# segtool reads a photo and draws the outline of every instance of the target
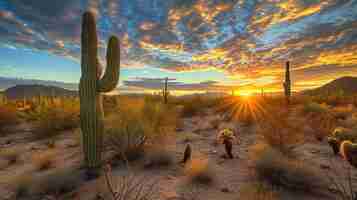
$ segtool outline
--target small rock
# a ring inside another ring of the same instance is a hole
[[[227,193],[230,192],[229,188],[225,187],[221,189],[221,192]]]
[[[320,164],[320,168],[323,169],[330,169],[331,167],[329,165],[325,164]]]
[[[223,164],[225,160],[223,159],[220,160],[216,163],[219,165]]]
[[[320,153],[320,151],[318,150],[311,150],[311,153],[314,154]]]

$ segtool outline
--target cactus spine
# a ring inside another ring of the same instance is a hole
[[[104,75],[101,79],[101,66],[99,65],[97,53],[97,45],[98,41],[96,29],[96,23],[94,15],[87,11],[83,16],[82,22],[81,45],[81,71],[82,71],[79,88],[80,104],[80,121],[83,141],[84,163],[88,170],[96,170],[101,164],[101,157],[104,127],[103,120],[104,116],[101,93],[113,90],[117,85],[119,79],[120,55],[119,39],[112,35],[109,40],[106,58],[107,60],[107,67]]]
[[[290,64],[288,60],[286,63],[285,80],[284,84],[283,82],[285,96],[286,100],[286,102],[289,106],[290,103],[291,89],[290,71]]]
[[[169,96],[168,87],[168,79],[166,76],[163,90],[163,94],[164,102],[166,105],[168,102],[168,94]]]

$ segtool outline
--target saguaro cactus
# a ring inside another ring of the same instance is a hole
[[[163,90],[163,94],[164,102],[166,105],[168,102],[168,94],[169,96],[168,87],[168,79],[166,76]]]
[[[117,85],[119,78],[120,52],[119,39],[112,35],[109,40],[106,58],[107,60],[107,67],[104,75],[101,79],[101,68],[98,61],[97,50],[97,43],[98,41],[96,29],[96,23],[94,15],[87,11],[83,16],[82,22],[81,45],[81,71],[82,71],[79,88],[80,104],[80,123],[83,136],[83,141],[84,163],[90,173],[93,169],[95,173],[101,164],[101,157],[104,127],[103,120],[104,116],[101,93],[113,90]]]
[[[285,96],[287,104],[289,105],[290,104],[291,88],[290,71],[290,64],[288,60],[286,63],[285,80],[284,84],[283,82]]]

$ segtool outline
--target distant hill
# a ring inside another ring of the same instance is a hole
[[[37,97],[38,95],[45,96],[62,96],[60,97],[67,96],[73,96],[78,95],[76,91],[69,90],[62,88],[54,86],[36,85],[18,85],[7,89],[3,92],[7,98],[12,99],[21,99],[25,96],[27,98]]]
[[[333,94],[339,92],[341,92],[345,95],[357,95],[357,77],[356,77],[344,76],[346,77],[339,78],[332,81],[318,88],[312,90],[304,91],[304,94],[313,95],[322,95]]]
[[[24,79],[16,78],[0,77],[0,91],[2,91],[15,86],[18,85],[36,85],[53,86],[63,88],[69,90],[76,90],[78,89],[78,85],[74,83],[67,83],[55,81],[38,80],[32,79]]]

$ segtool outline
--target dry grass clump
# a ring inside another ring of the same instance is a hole
[[[144,127],[140,124],[138,124],[134,121],[130,121],[128,122],[124,122],[117,124],[115,128],[111,128],[106,131],[108,142],[114,149],[116,153],[116,157],[121,160],[126,160],[131,161],[136,160],[144,156],[144,146],[148,138],[145,136]]]
[[[53,196],[58,197],[75,189],[80,184],[81,180],[81,175],[79,171],[74,169],[57,169],[53,171],[50,171],[46,173],[38,175],[32,174],[34,173],[20,175],[14,178],[9,181],[9,185],[15,193],[16,199],[28,199],[31,197],[35,197],[39,198],[45,195],[49,195]]]
[[[305,137],[303,129],[303,122],[289,116],[289,112],[286,110],[272,110],[268,113],[272,113],[264,119],[259,125],[258,133],[262,135],[266,143],[275,148],[286,155],[290,155],[295,147],[305,142]]]
[[[33,156],[32,161],[34,166],[37,171],[47,170],[54,166],[54,159],[55,153],[52,151],[49,151],[45,152],[39,153]]]
[[[21,154],[23,151],[23,149],[17,148],[5,148],[0,150],[0,159],[6,160],[9,165],[11,165],[17,163],[19,159]]]
[[[185,117],[191,117],[195,115],[201,114],[205,109],[210,108],[216,107],[219,103],[220,99],[216,98],[206,97],[196,94],[198,95],[196,95],[192,97],[186,97],[182,99],[177,99],[177,104],[179,104],[183,106],[182,112],[181,114]]]
[[[3,133],[4,135],[4,128],[9,126],[16,125],[19,121],[19,117],[18,117],[16,108],[14,107],[3,105],[1,106],[0,107],[0,137]]]
[[[10,188],[14,191],[14,195],[15,199],[17,199],[25,197],[31,194],[32,191],[35,183],[34,184],[34,179],[33,174],[29,173],[31,174],[25,173],[27,174],[23,174],[16,177],[11,180],[10,181]]]
[[[113,146],[117,153],[118,157],[124,158],[130,161],[140,158],[144,155],[144,147],[147,142],[155,143],[159,143],[163,141],[173,133],[174,133],[178,116],[175,108],[146,98],[145,101],[141,101],[141,104],[137,105],[129,104],[120,108],[119,113],[111,116],[106,120],[106,126],[108,129],[106,132],[108,142]]]
[[[308,164],[295,160],[289,158],[277,150],[273,148],[268,145],[261,145],[256,147],[255,146],[254,154],[255,168],[256,174],[258,179],[262,181],[266,181],[272,184],[272,185],[282,187],[293,190],[297,190],[309,192],[319,192],[328,188],[327,182],[323,176],[319,176],[315,168],[309,166]]]
[[[314,102],[308,102],[310,103],[306,103],[303,108],[303,112],[306,114],[312,114],[310,113],[317,114],[324,114],[328,112],[328,108],[326,104],[321,104]]]
[[[185,173],[188,177],[190,181],[190,182],[195,183],[207,185],[212,184],[215,180],[215,172],[213,166],[209,165],[208,159],[198,158],[194,159],[191,159],[189,163],[185,166]]]
[[[77,187],[78,187],[82,179],[82,176],[79,170],[75,169],[56,169],[52,171],[51,171],[36,178],[37,179],[35,183],[37,185],[34,189],[37,194],[45,194],[60,195],[72,191]]]
[[[280,199],[279,197],[279,193],[276,191],[272,190],[272,188],[263,183],[257,183],[250,183],[243,186],[239,191],[239,195],[242,199],[249,200],[275,200]]]
[[[179,114],[175,106],[171,105],[166,105],[160,102],[156,102],[150,99],[145,99],[139,122],[144,124],[146,128],[145,132],[147,136],[148,136],[154,140],[159,140],[166,137],[175,132],[177,124],[179,118]]]
[[[332,108],[332,112],[334,116],[337,120],[339,119],[346,120],[347,118],[352,116],[353,110],[353,106],[343,105],[345,106],[339,106]]]
[[[62,131],[76,128],[79,124],[79,109],[76,107],[66,107],[62,108],[54,107],[41,107],[37,109],[35,119],[37,120],[33,123],[36,125],[34,127],[35,139],[43,139],[55,136],[59,134]]]
[[[157,146],[150,149],[147,153],[145,167],[148,168],[153,168],[166,167],[171,165],[174,163],[174,159],[172,154],[167,147],[161,147]]]
[[[177,133],[177,138],[181,141],[185,143],[187,143],[195,141],[200,139],[201,137],[200,135],[190,132],[183,132],[178,134]]]

